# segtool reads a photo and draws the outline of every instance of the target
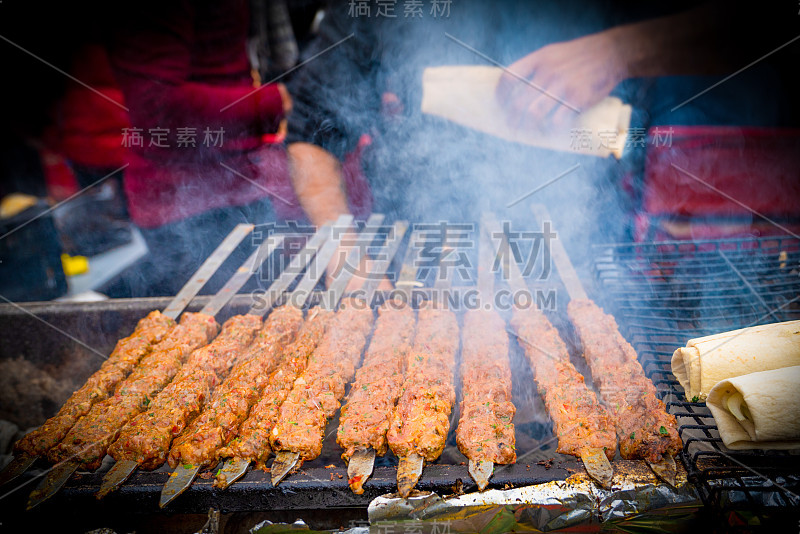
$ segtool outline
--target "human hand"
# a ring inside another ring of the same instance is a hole
[[[636,43],[625,42],[617,31],[613,29],[569,41],[548,45],[527,55],[509,66],[499,82],[496,97],[507,113],[509,124],[515,130],[544,130],[564,127],[574,121],[578,114],[607,97],[617,84],[627,77],[624,47],[636,46]]]

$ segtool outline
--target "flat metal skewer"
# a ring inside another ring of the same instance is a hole
[[[479,233],[478,281],[478,286],[480,297],[480,304],[483,308],[487,301],[491,301],[494,291],[494,277],[491,271],[492,266],[491,245],[489,239],[489,231],[484,220],[481,222]],[[483,491],[488,485],[494,469],[494,463],[489,460],[477,460],[470,458],[468,465],[468,470],[473,479],[477,484],[479,491]]]
[[[492,461],[484,460],[474,460],[470,459],[468,469],[470,474],[475,481],[480,491],[483,491],[488,485],[494,469],[494,464]]]
[[[38,457],[22,453],[15,457],[0,473],[0,487],[16,479],[31,467],[36,461]]]
[[[131,460],[121,460],[116,462],[103,478],[100,489],[95,496],[99,500],[107,496],[108,494],[117,489],[133,474],[138,466],[138,462]]]
[[[561,278],[571,299],[587,299],[587,295],[560,241],[556,241],[551,248],[551,253],[558,267]],[[585,448],[580,453],[581,459],[588,474],[603,487],[609,488],[613,477],[613,468],[602,448]],[[530,292],[516,261],[508,260],[503,267],[509,277],[509,284],[515,292]],[[499,245],[504,258],[511,258],[508,242],[493,214],[487,214],[485,221],[488,231],[495,235],[502,236]],[[540,220],[546,220],[550,217],[543,217],[537,212]],[[560,248],[557,253],[556,248]]]
[[[203,466],[197,465],[186,464],[177,467],[171,472],[168,480],[162,489],[159,501],[159,508],[163,508],[189,488],[196,477],[199,473]]]
[[[207,315],[217,315],[225,306],[237,293],[258,268],[261,262],[283,244],[285,236],[281,235],[271,239],[265,240],[245,261],[220,290],[203,308],[200,312]],[[101,499],[116,489],[130,477],[139,465],[134,461],[119,461],[112,468],[103,478],[100,489],[95,497]]]
[[[227,460],[215,478],[214,485],[220,489],[224,489],[235,482],[245,474],[250,464],[250,459],[232,458]]]
[[[299,461],[299,452],[287,451],[276,451],[276,457],[270,469],[272,485],[276,486],[296,467]],[[331,285],[329,290],[332,295],[331,299],[323,303],[323,306],[329,309],[335,309],[347,286],[353,274],[352,270],[344,267]],[[383,215],[373,214],[369,217],[361,235],[375,234],[383,221]],[[347,256],[346,265],[359,265],[363,255],[365,247],[356,246]]]
[[[425,459],[416,453],[412,453],[408,456],[400,457],[397,470],[397,476],[398,492],[403,498],[407,498],[418,482],[421,477],[424,467]],[[453,247],[443,246],[439,259],[438,274],[437,279],[434,284],[434,288],[444,290],[450,287],[451,281],[446,271],[442,274],[442,261],[446,255],[454,250]]]
[[[571,300],[588,300],[588,297],[560,240],[549,240],[548,242],[553,260],[558,270],[559,274]],[[645,460],[657,476],[672,486],[676,483],[677,470],[674,458],[665,454],[660,462],[655,463]],[[544,205],[534,204],[531,208],[535,216],[540,222],[550,220],[550,214]]]
[[[366,303],[370,305],[379,286],[380,280],[386,273],[402,241],[408,226],[407,221],[397,221],[394,225],[380,254],[381,260],[376,263],[373,268],[372,277],[365,283],[363,288],[366,294],[365,299]],[[352,491],[357,494],[363,494],[363,485],[371,475],[373,471],[376,454],[373,448],[369,448],[356,451],[347,463],[348,481]],[[410,259],[415,256],[410,246],[402,270],[402,276],[416,278],[416,268]],[[410,294],[410,286],[404,286],[408,287],[407,294]]]
[[[408,456],[399,458],[399,462],[397,472],[397,476],[398,492],[403,498],[407,498],[416,485],[420,478],[424,467],[424,458],[416,453],[413,453]]]
[[[238,224],[215,250],[203,263],[197,271],[178,293],[162,313],[176,319],[185,308],[214,274],[220,266],[238,246],[246,236],[250,234],[255,226],[251,224]]]
[[[365,450],[358,450],[349,458],[347,466],[348,482],[351,489],[355,494],[363,494],[363,485],[370,477],[374,469],[374,463],[376,456],[375,450],[370,447]],[[385,274],[408,228],[408,222],[398,221],[394,226],[381,255],[385,259],[375,266],[373,280],[371,285],[364,284],[367,290],[366,302],[370,304],[380,282],[379,278]],[[401,277],[416,279],[416,268],[412,260],[416,257],[416,253],[410,244],[402,268]],[[410,295],[411,285],[405,283],[403,291]]]
[[[231,231],[209,257],[205,261],[162,312],[166,316],[176,319],[212,276],[248,234],[253,230],[254,226],[250,224],[239,224]],[[0,487],[16,479],[35,463],[38,457],[25,454],[20,454],[0,472]]]
[[[338,239],[331,235],[332,229],[330,225],[325,225],[318,232],[330,238],[316,254],[304,277],[294,290],[293,294],[299,295],[305,301],[312,296],[314,287],[322,276],[338,248]],[[215,479],[215,485],[221,489],[225,489],[244,475],[250,463],[250,459],[234,458],[226,461],[221,470]],[[342,227],[349,226],[352,221],[352,216],[341,216],[336,223],[336,227]]]
[[[356,494],[363,494],[363,485],[372,474],[374,467],[374,463],[376,456],[376,451],[371,447],[365,450],[358,450],[349,458],[347,467],[348,483],[352,491]]]
[[[64,462],[53,467],[47,474],[44,480],[33,490],[29,496],[26,509],[30,510],[37,506],[57,493],[79,466],[79,464],[72,462]]]
[[[677,477],[677,469],[676,462],[673,456],[667,455],[663,455],[661,460],[657,462],[646,461],[656,475],[673,487],[676,487]]]
[[[269,288],[266,305],[255,305],[248,313],[252,314],[263,315],[270,309],[311,260],[312,252],[322,257],[325,262],[330,261],[330,257],[325,258],[320,249],[331,234],[331,228],[328,224],[319,229],[300,252],[293,257],[289,265],[274,283]],[[183,465],[175,468],[162,490],[160,497],[159,505],[162,509],[189,488],[203,466]],[[307,284],[300,283],[304,287],[310,284],[316,284],[324,270],[324,263],[318,269],[310,269],[304,280]],[[302,303],[294,303],[301,307],[312,294],[310,290],[304,295]],[[336,242],[331,239],[329,249],[334,252]],[[349,221],[343,220],[342,224],[349,224]],[[245,471],[249,462],[243,466]]]
[[[611,488],[613,477],[613,468],[602,448],[585,448],[580,451],[581,459],[588,474],[602,486],[607,489]]]

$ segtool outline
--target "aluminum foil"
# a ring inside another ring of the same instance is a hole
[[[687,530],[693,523],[702,505],[694,486],[687,482],[685,470],[679,465],[677,485],[672,487],[656,478],[644,462],[614,461],[615,474],[611,490],[602,489],[584,472],[578,472],[565,480],[524,487],[448,496],[441,496],[431,493],[418,493],[407,499],[387,495],[374,499],[368,508],[369,526],[348,525],[334,532],[341,534],[449,534],[463,532],[487,534],[498,534],[510,532],[599,531],[614,527],[627,532],[669,533]],[[251,534],[293,534],[299,531],[311,534],[324,532],[310,529],[301,520],[292,525],[263,522],[251,529]]]
[[[414,532],[461,532],[502,533],[512,531],[545,532],[582,527],[590,530],[604,528],[612,524],[633,523],[652,532],[654,526],[658,525],[658,531],[674,531],[675,522],[688,521],[702,505],[695,488],[687,482],[685,472],[681,469],[675,488],[659,481],[642,462],[616,461],[614,465],[615,475],[611,491],[601,488],[584,473],[577,473],[564,480],[517,488],[443,497],[433,494],[420,494],[407,499],[385,496],[375,499],[369,507],[370,532],[409,532],[408,525],[415,524]]]

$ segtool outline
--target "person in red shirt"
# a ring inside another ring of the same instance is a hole
[[[129,111],[130,127],[123,132],[122,143],[127,147],[124,186],[131,218],[141,230],[150,251],[146,258],[102,290],[113,297],[173,295],[237,222],[261,223],[302,216],[289,179],[286,153],[277,134],[292,102],[281,84],[259,86],[251,72],[247,49],[250,8],[247,0],[220,3],[208,0],[170,0],[135,4],[115,35],[111,48],[112,65]],[[205,287],[212,292],[219,283]]]

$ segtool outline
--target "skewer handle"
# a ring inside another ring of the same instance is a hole
[[[488,212],[483,215],[483,225],[491,240],[498,239],[496,254],[505,260],[502,266],[504,272],[508,278],[508,283],[514,292],[519,293],[530,293],[526,283],[517,263],[514,259],[509,246],[508,240],[493,213]]]
[[[560,240],[555,239],[546,241],[550,249],[552,258],[555,263],[561,279],[569,295],[571,300],[585,300],[589,298]],[[531,209],[534,215],[542,224],[551,220],[549,212],[545,206],[538,204],[534,204]]]
[[[419,231],[415,230],[411,234],[396,285],[396,291],[403,294],[409,302],[414,287],[422,287],[421,283],[417,282],[417,262],[420,249],[415,246],[419,239]]]
[[[267,257],[277,248],[283,244],[285,236],[281,235],[273,240],[267,239],[254,251],[223,287],[203,308],[200,312],[212,316],[217,314],[230,300],[247,281],[263,261]]]
[[[163,311],[163,314],[176,319],[207,282],[220,266],[230,255],[247,235],[253,230],[254,226],[250,224],[239,224],[234,228],[210,256],[205,260],[201,266]]]
[[[307,241],[302,250],[294,256],[287,267],[274,282],[270,285],[265,296],[266,300],[263,304],[254,305],[248,313],[262,315],[262,316],[272,308],[289,286],[306,267],[309,263],[314,255],[319,253],[323,245],[330,235],[330,227],[326,225],[319,228],[313,236]]]
[[[338,246],[338,240],[333,235],[333,225],[325,225],[318,231],[324,233],[328,239],[313,259],[305,274],[293,291],[293,295],[297,295],[305,301],[311,294],[316,286],[318,281],[323,275]],[[352,216],[340,216],[334,224],[338,227],[350,225],[352,221]]]
[[[341,270],[329,288],[330,291],[333,296],[332,300],[329,304],[331,309],[335,309],[336,305],[343,295],[352,276],[357,269],[360,263],[366,247],[362,246],[355,246],[349,253]],[[360,235],[364,238],[374,238],[383,221],[384,217],[382,214],[372,214],[368,219],[365,226]],[[348,266],[356,266],[353,268],[348,268]]]
[[[380,258],[373,267],[370,278],[364,283],[365,299],[367,303],[371,305],[373,299],[383,277],[386,273],[396,253],[408,227],[407,221],[397,221],[393,226],[384,244],[380,253]]]
[[[478,271],[478,277],[477,284],[482,306],[483,305],[490,303],[493,297],[494,289],[494,274],[492,271],[493,258],[492,247],[489,236],[489,232],[485,220],[481,222],[479,230]]]

